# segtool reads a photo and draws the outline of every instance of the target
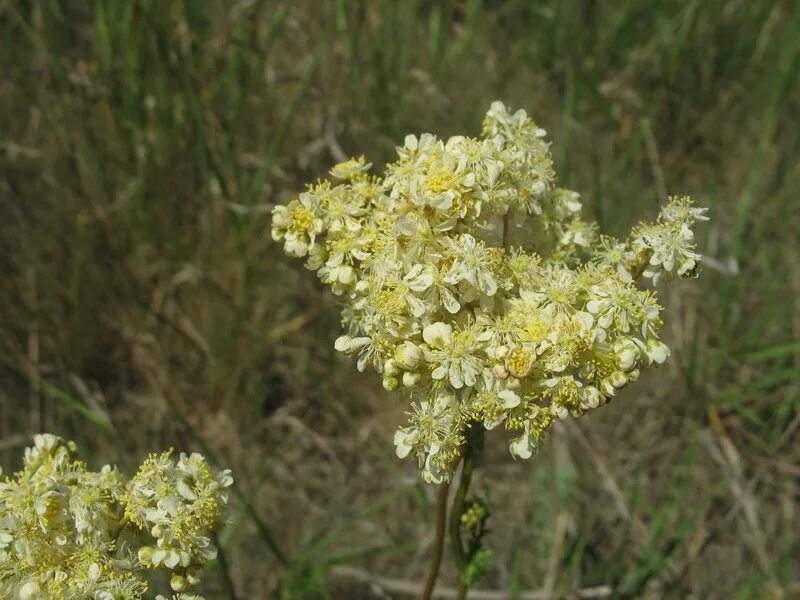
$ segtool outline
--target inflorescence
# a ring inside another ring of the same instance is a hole
[[[98,472],[88,471],[85,463],[75,459],[75,444],[50,434],[35,435],[35,445],[25,451],[23,469],[11,478],[0,479],[0,597],[23,600],[131,600],[143,598],[148,589],[146,578],[148,570],[164,570],[169,573],[173,600],[202,600],[201,596],[185,591],[199,580],[200,569],[217,554],[209,536],[220,523],[227,500],[225,489],[232,484],[230,471],[214,473],[203,456],[181,454],[176,461],[171,451],[148,457],[132,480],[126,481],[116,468],[106,465]]]
[[[694,207],[689,197],[671,198],[655,222],[638,224],[624,241],[598,232],[597,224],[582,220],[579,193],[557,186],[546,134],[521,109],[511,114],[501,102],[493,102],[485,117],[480,138],[455,136],[443,141],[430,134],[408,135],[396,161],[386,167],[382,179],[367,174],[371,166],[362,156],[337,165],[329,172],[337,183],[321,181],[273,211],[272,238],[283,243],[286,254],[303,258],[321,280],[346,299],[341,318],[345,334],[335,341],[336,350],[357,357],[358,370],[374,367],[388,391],[405,390],[410,400],[409,423],[397,430],[394,440],[399,458],[414,454],[427,482],[449,481],[468,428],[478,424],[490,430],[502,425],[516,433],[509,445],[512,456],[527,459],[555,420],[576,417],[608,401],[620,389],[637,380],[643,368],[663,363],[671,353],[658,336],[662,310],[654,291],[637,288],[637,282],[695,276],[700,261],[691,227],[707,210]]]

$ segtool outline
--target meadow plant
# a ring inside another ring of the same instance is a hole
[[[579,193],[557,186],[546,135],[522,109],[511,113],[502,102],[494,102],[486,114],[480,137],[455,136],[443,141],[430,134],[408,135],[381,177],[369,175],[371,165],[362,156],[337,165],[329,172],[334,181],[319,181],[273,212],[272,238],[283,243],[286,254],[301,258],[344,302],[342,317],[343,335],[336,340],[334,349],[356,358],[359,371],[371,367],[381,375],[385,390],[400,393],[408,400],[408,422],[398,427],[393,440],[399,458],[414,457],[426,482],[447,485],[463,457],[464,464],[450,519],[450,531],[464,590],[487,557],[481,541],[486,512],[465,496],[484,431],[504,428],[510,431],[509,451],[514,458],[529,459],[555,421],[579,416],[608,402],[618,391],[639,378],[642,370],[665,362],[671,351],[659,338],[662,309],[653,290],[639,287],[640,283],[696,276],[699,263],[692,227],[706,216],[687,197],[671,198],[654,222],[639,223],[624,240],[600,233],[597,224],[582,219]],[[465,531],[472,538],[466,544],[460,539]]]
[[[202,600],[201,596],[188,591],[188,587],[198,582],[200,569],[217,554],[209,536],[220,523],[227,500],[226,489],[233,482],[229,471],[214,473],[201,454],[182,454],[175,460],[171,451],[149,456],[132,479],[126,480],[115,467],[106,465],[98,472],[88,470],[86,464],[75,459],[75,444],[50,434],[35,435],[35,445],[25,450],[23,469],[12,477],[0,481],[0,597],[22,600],[129,600],[143,598],[148,589],[147,576],[149,571],[163,571],[169,574],[173,600]]]

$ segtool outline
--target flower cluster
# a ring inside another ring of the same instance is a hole
[[[12,478],[0,479],[0,597],[22,600],[130,600],[142,598],[147,591],[146,571],[161,568],[171,571],[170,585],[175,593],[174,600],[202,600],[200,596],[183,591],[198,580],[199,569],[216,554],[208,536],[219,525],[227,499],[225,489],[233,482],[229,472],[213,473],[203,456],[182,454],[176,461],[169,452],[148,458],[133,479],[127,482],[115,467],[106,465],[98,472],[88,471],[85,463],[75,459],[75,445],[51,434],[35,435],[35,446],[26,449],[23,469]]]
[[[382,375],[387,391],[404,390],[410,399],[409,423],[399,428],[394,439],[398,456],[415,455],[426,481],[437,483],[450,478],[468,427],[478,425],[490,430],[502,425],[515,433],[509,448],[514,457],[528,458],[554,420],[580,415],[608,401],[620,389],[637,379],[642,369],[666,361],[670,350],[659,338],[661,308],[654,292],[637,287],[638,281],[694,276],[699,263],[692,231],[693,223],[704,218],[705,209],[695,208],[689,198],[672,198],[655,222],[639,224],[625,241],[599,234],[596,224],[582,220],[579,194],[557,186],[545,134],[522,110],[510,113],[501,102],[494,102],[486,115],[480,138],[456,136],[444,141],[429,134],[407,136],[395,162],[387,166],[381,179],[366,174],[370,167],[363,157],[339,164],[330,171],[336,183],[319,182],[273,212],[272,238],[283,243],[286,254],[307,259],[305,264],[346,301],[342,316],[344,334],[334,343],[337,350],[356,357],[359,371],[369,365]]]

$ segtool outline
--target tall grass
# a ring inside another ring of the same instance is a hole
[[[799,113],[800,11],[790,2],[536,2],[505,0],[328,2],[100,0],[82,3],[30,0],[0,3],[0,446],[3,467],[11,467],[26,434],[42,429],[65,434],[93,451],[90,460],[131,465],[152,447],[202,445],[235,470],[241,498],[224,538],[232,579],[241,597],[260,597],[279,589],[284,597],[357,597],[356,585],[333,566],[344,562],[414,582],[422,574],[433,496],[391,457],[390,433],[402,407],[388,406],[377,385],[359,383],[331,350],[336,324],[335,301],[321,293],[309,274],[280,260],[268,234],[268,208],[319,175],[343,153],[390,159],[395,145],[409,131],[466,132],[495,97],[525,108],[552,134],[558,169],[605,228],[622,231],[638,218],[651,216],[666,193],[690,193],[713,210],[701,247],[711,259],[701,281],[666,299],[676,325],[666,339],[674,349],[674,366],[651,377],[650,394],[624,397],[589,424],[580,423],[557,434],[532,469],[512,463],[496,448],[480,484],[492,490],[497,567],[483,584],[516,591],[542,587],[558,597],[588,585],[609,585],[622,596],[750,597],[798,591],[796,498],[800,333]]]

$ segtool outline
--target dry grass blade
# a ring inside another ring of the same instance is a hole
[[[612,498],[614,505],[619,516],[632,523],[637,537],[636,541],[639,546],[643,546],[649,537],[649,533],[645,524],[636,516],[632,514],[619,485],[602,457],[595,452],[594,447],[589,441],[578,424],[572,421],[567,421],[567,427],[578,441],[595,467],[600,477],[603,486]]]
[[[568,513],[562,509],[556,518],[553,530],[552,548],[546,576],[543,588],[543,593],[547,594],[548,599],[554,597],[554,591],[558,576],[561,557],[561,553],[563,549],[568,519]]]
[[[738,504],[742,507],[747,525],[751,533],[749,540],[760,566],[769,579],[774,593],[780,598],[785,597],[785,591],[777,579],[767,552],[764,532],[760,524],[758,503],[746,481],[740,453],[727,433],[715,407],[711,405],[708,409],[709,420],[716,439],[706,436],[701,437],[711,456],[728,471],[730,489]]]

